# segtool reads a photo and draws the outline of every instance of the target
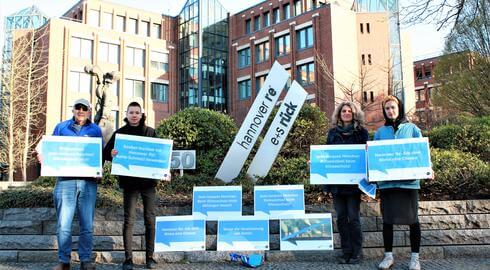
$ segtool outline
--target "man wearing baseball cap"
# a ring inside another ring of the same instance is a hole
[[[57,229],[58,257],[59,263],[53,270],[66,270],[70,269],[71,254],[72,248],[72,226],[73,218],[76,212],[79,222],[80,232],[78,246],[78,252],[82,270],[90,270],[95,269],[95,265],[92,261],[93,235],[93,220],[94,216],[97,191],[97,183],[96,178],[86,177],[57,177],[57,181],[53,193],[54,200],[57,216]],[[79,136],[98,137],[102,138],[102,133],[100,128],[90,120],[91,112],[91,106],[88,100],[84,99],[78,99],[73,104],[73,117],[58,124],[53,131],[53,136]]]

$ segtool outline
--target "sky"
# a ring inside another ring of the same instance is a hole
[[[411,38],[412,56],[414,60],[426,58],[439,55],[442,51],[444,42],[444,36],[448,33],[448,29],[444,29],[440,31],[436,31],[436,26],[426,23],[409,26],[402,23],[401,28],[408,32]],[[9,15],[34,4],[49,17],[59,17],[79,1],[75,0],[0,0],[0,24],[2,28],[0,32],[0,44],[3,49],[3,38],[4,17]],[[155,11],[171,15],[177,15],[187,0],[108,0],[108,1],[155,12]],[[239,12],[264,0],[219,0],[227,11],[233,14]],[[402,6],[410,0],[400,0]]]

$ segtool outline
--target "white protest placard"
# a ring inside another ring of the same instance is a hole
[[[170,161],[172,150],[173,141],[171,140],[149,137],[120,134],[116,134],[114,148],[118,153],[112,160],[111,174],[154,179],[161,179],[170,174]]]
[[[300,215],[280,220],[280,250],[334,250],[333,240],[332,219],[330,212],[329,214],[310,214]]]
[[[261,132],[283,89],[289,77],[289,73],[276,61],[273,65],[263,85],[253,103],[226,155],[215,177],[229,183],[238,176],[248,156]]]
[[[218,220],[217,245],[217,251],[224,251],[269,250],[269,220],[267,219],[250,216],[245,216],[235,219],[226,219]]]
[[[256,185],[254,188],[254,216],[259,217],[264,217],[270,219],[279,219],[284,216],[295,215],[301,215],[305,213],[304,189],[304,185],[274,185],[260,186]]]
[[[307,92],[294,80],[266,134],[263,141],[247,171],[247,175],[255,180],[258,177],[265,177],[268,173],[274,162],[287,136],[307,97]]]
[[[62,136],[43,136],[41,143],[40,149],[43,160],[41,170],[41,176],[78,177],[102,177],[103,173],[102,166],[102,138],[86,137]]]
[[[216,220],[229,217],[241,217],[242,213],[242,186],[195,186],[193,189],[193,196],[192,213],[194,217],[210,220]]]
[[[410,138],[408,139],[382,140],[374,141],[368,141],[367,144],[369,181],[389,181],[400,180],[423,179],[432,178],[433,171],[431,165],[428,138]]]

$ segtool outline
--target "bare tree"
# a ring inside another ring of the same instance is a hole
[[[14,181],[14,172],[21,171],[23,181],[27,181],[27,168],[35,162],[33,150],[42,136],[44,128],[45,98],[47,80],[48,52],[48,26],[36,30],[32,29],[15,31],[14,35],[11,55],[3,60],[1,81],[3,86],[1,98],[0,133],[0,138],[3,143],[0,153],[0,163],[7,165],[9,183]]]

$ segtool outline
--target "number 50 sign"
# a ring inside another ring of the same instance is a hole
[[[174,150],[172,151],[171,164],[171,169],[195,169],[196,163],[196,151],[194,150]]]

